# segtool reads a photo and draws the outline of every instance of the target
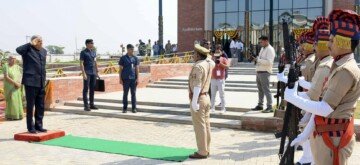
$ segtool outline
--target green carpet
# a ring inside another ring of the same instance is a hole
[[[58,146],[85,150],[102,152],[109,153],[140,157],[154,159],[170,161],[174,161],[181,162],[187,159],[189,154],[193,153],[197,150],[193,149],[179,148],[144,144],[127,142],[106,140],[102,139],[92,138],[80,137],[69,135],[63,137],[43,142],[39,143],[45,145]]]

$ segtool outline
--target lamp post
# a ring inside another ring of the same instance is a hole
[[[159,18],[158,22],[159,20],[158,27],[159,25],[158,30],[159,30],[158,34],[159,40],[158,38],[159,45],[162,45],[163,47],[163,22],[162,7],[162,0],[159,0],[159,15],[158,20]]]

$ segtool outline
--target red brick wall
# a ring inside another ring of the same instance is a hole
[[[355,10],[355,0],[333,0],[333,9],[344,9]]]
[[[205,8],[205,0],[179,0],[178,3],[178,48],[180,52],[182,51],[186,51],[193,50],[193,45],[195,40],[201,40],[204,38]]]
[[[189,74],[191,70],[192,64],[153,64],[147,65],[142,66],[144,69],[149,71],[149,73],[140,73],[140,82],[138,87],[141,88],[145,87],[151,82],[157,81],[163,78],[167,78],[179,76],[185,76]],[[82,95],[83,82],[82,77],[78,76],[73,77],[69,77],[53,78],[48,79],[54,83],[54,86],[52,98],[52,103],[62,103],[66,101],[78,99],[77,98]],[[101,75],[100,77],[105,80],[105,92],[110,92],[121,91],[122,87],[119,83],[119,74],[110,74],[108,75]]]
[[[193,64],[182,64],[178,65],[170,64],[159,64],[161,65],[152,64],[154,65],[150,65],[150,69],[151,79],[152,82],[157,81],[161,79],[166,78],[180,76],[185,76],[189,75],[190,72]]]

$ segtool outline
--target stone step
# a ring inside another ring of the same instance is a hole
[[[255,71],[255,67],[253,68],[243,68],[233,67],[229,67],[231,68],[227,71]],[[277,68],[273,68],[272,71],[276,72],[279,70]]]
[[[170,103],[153,102],[137,101],[137,106],[145,106],[162,107],[171,107],[184,108],[188,109],[189,108],[189,104]],[[111,103],[120,104],[122,107],[122,100],[112,99],[99,98],[95,98],[95,103],[97,104],[101,102],[104,103]],[[227,111],[232,112],[248,112],[249,110],[248,108],[230,107],[226,107]],[[80,97],[77,99],[80,101],[84,100]],[[216,106],[216,110],[221,110],[219,109],[221,108]],[[129,100],[129,105],[130,107],[131,103]],[[120,109],[122,108],[117,108]]]
[[[254,71],[229,71],[228,74],[231,75],[256,75],[256,72]],[[276,76],[276,73],[272,72],[274,73],[269,74],[272,75]]]
[[[255,78],[254,76],[254,81],[242,81],[230,80],[226,80],[226,83],[234,83],[241,84],[239,83],[244,84],[256,84]],[[184,82],[188,82],[188,81],[187,79],[177,78],[164,78],[166,79],[161,79],[161,81],[169,81]]]
[[[94,111],[88,112],[84,111],[82,107],[62,106],[61,107],[57,107],[51,110],[54,112],[58,112],[74,114],[82,115],[95,116],[107,117],[116,118],[145,121],[160,122],[174,123],[181,124],[192,125],[191,116],[176,115],[156,113],[151,113],[143,112],[135,113],[135,114],[130,112],[126,113],[122,113],[121,111],[117,110],[109,110],[101,109]],[[233,120],[216,118],[212,118],[210,119],[211,125],[212,127],[223,128],[237,129],[241,129],[241,121],[239,120]]]
[[[225,85],[227,87],[237,87],[252,88],[257,88],[257,84],[251,84],[231,83],[226,82]],[[188,83],[187,82],[183,82],[171,81],[157,81],[159,82],[154,82],[154,84],[170,85],[186,85],[187,87]],[[272,83],[270,85],[272,88],[276,88],[272,85],[274,84]]]
[[[151,84],[147,85],[147,88],[158,88],[175,89],[188,89],[188,86],[184,85],[170,85],[154,84]],[[258,89],[254,87],[255,88],[234,87],[236,88],[232,87],[227,87],[226,86],[225,91],[234,92],[258,92]],[[269,90],[272,92],[276,92],[276,89],[273,88]]]
[[[155,113],[161,114],[182,115],[187,116],[191,116],[190,109],[188,108],[177,107],[153,106],[137,105],[137,108],[138,112]],[[220,114],[218,110],[217,112],[211,114],[212,119],[213,118],[228,119],[236,120],[240,120],[242,114],[243,116],[244,112],[237,112],[229,111],[223,114]],[[101,109],[108,110],[113,110],[122,111],[122,104],[118,103],[117,103],[96,102],[96,106]],[[79,107],[83,107],[83,103],[80,101],[71,101],[65,103],[65,106]],[[129,113],[131,109],[131,105],[129,105]]]

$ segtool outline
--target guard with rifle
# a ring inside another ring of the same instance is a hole
[[[303,87],[304,89],[308,89],[307,92],[300,92],[299,95],[304,98],[308,98],[315,101],[319,100],[321,96],[324,82],[326,78],[330,72],[330,68],[332,64],[333,60],[330,54],[329,48],[327,46],[329,39],[330,33],[329,28],[330,30],[330,23],[328,19],[324,17],[318,17],[315,21],[313,25],[313,31],[315,34],[314,42],[315,41],[314,47],[316,52],[316,57],[319,62],[317,66],[313,77],[311,82],[307,82],[303,77],[299,77],[299,85]],[[305,137],[301,134],[292,142],[291,146],[298,145],[303,145],[303,154],[298,163],[300,165],[308,164],[309,165],[313,162],[313,156],[311,150],[315,150],[313,147],[310,151],[310,146],[315,146],[310,144],[309,137]],[[304,128],[308,123],[312,114],[307,112],[301,120],[300,119],[299,126],[300,128]],[[284,77],[283,73],[279,75]]]
[[[334,61],[330,70],[330,75],[325,81],[323,98],[319,101],[315,101],[308,98],[301,97],[302,93],[298,94],[296,90],[287,88],[285,92],[285,100],[306,111],[312,114],[311,118],[303,133],[298,137],[305,136],[312,136],[312,146],[315,164],[320,165],[341,165],[346,164],[353,151],[355,143],[354,124],[354,112],[356,108],[356,103],[360,96],[360,71],[354,58],[353,53],[359,42],[360,36],[360,19],[357,13],[349,10],[334,10],[329,14],[330,28],[330,36],[328,46]]]
[[[296,64],[301,64],[300,71],[301,69],[301,74],[305,79],[307,81],[311,81],[315,71],[314,69],[315,67],[313,66],[315,62],[316,58],[315,57],[313,43],[314,45],[314,32],[312,31],[307,31],[309,32],[304,32],[300,37],[300,51],[302,52],[303,56],[303,61],[298,61],[301,62]]]
[[[296,138],[299,129],[298,125],[300,110],[292,104],[288,102],[286,108],[283,127],[281,132],[276,134],[276,136],[281,136],[280,147],[279,151],[280,165],[285,165],[294,164],[294,158],[295,148],[290,145],[291,141]],[[294,35],[290,36],[288,24],[285,18],[283,20],[283,34],[285,51],[286,59],[289,63],[289,68],[288,81],[286,81],[286,86],[290,89],[298,90],[295,86],[295,82],[299,79],[298,78],[300,71],[299,67],[296,67],[296,64],[294,63],[296,54],[296,48],[297,44],[295,42]],[[279,72],[283,72],[284,68],[279,66]],[[290,142],[286,145],[286,139]]]

